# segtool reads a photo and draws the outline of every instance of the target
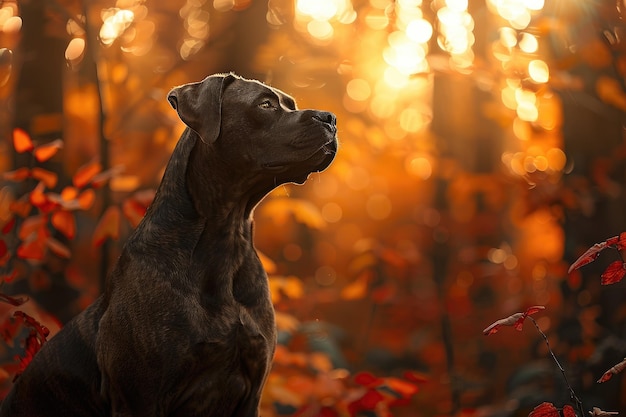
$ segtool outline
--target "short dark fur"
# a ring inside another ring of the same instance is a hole
[[[187,126],[173,152],[155,199],[138,228],[129,238],[113,270],[103,295],[46,344],[18,380],[0,408],[0,417],[96,417],[103,416],[258,417],[258,405],[263,385],[271,364],[276,338],[274,313],[269,294],[267,277],[252,244],[252,211],[259,201],[277,185],[288,182],[303,183],[310,173],[326,169],[337,151],[335,116],[327,112],[296,109],[293,99],[276,89],[227,73],[172,89],[167,98]]]

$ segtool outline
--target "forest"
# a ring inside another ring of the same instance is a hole
[[[167,162],[184,127],[165,97],[172,87],[228,72],[267,83],[292,95],[300,107],[328,110],[337,116],[339,148],[332,166],[302,184],[276,187],[254,210],[256,247],[268,275],[279,333],[278,346],[260,405],[263,417],[408,417],[605,416],[626,414],[626,297],[624,251],[626,247],[626,1],[620,0],[15,0],[0,0],[0,302],[0,398],[4,397],[41,346],[98,297],[129,233],[138,225],[153,198]]]

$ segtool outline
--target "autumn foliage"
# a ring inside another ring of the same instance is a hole
[[[584,252],[580,257],[573,262],[567,271],[570,273],[596,260],[604,249],[615,249],[619,255],[620,259],[609,264],[601,275],[601,285],[608,285],[620,282],[626,273],[626,264],[623,259],[622,252],[626,247],[626,231],[619,235],[595,244]],[[545,309],[545,306],[532,306],[521,312],[515,313],[505,318],[496,321],[483,330],[483,335],[493,335],[503,326],[513,327],[520,332],[525,319]],[[575,409],[568,404],[559,409],[553,404],[549,402],[543,402],[535,407],[530,413],[528,417],[577,417]],[[549,352],[557,367],[562,373],[566,384],[570,392],[570,397],[582,415],[586,414],[582,403],[575,393],[567,378],[565,371],[551,348],[548,338],[537,324],[534,319],[530,318],[545,341]],[[609,369],[596,382],[603,383],[620,373],[626,368],[626,357],[624,360]],[[602,416],[617,415],[617,412],[607,412],[595,407],[588,414],[592,416]]]

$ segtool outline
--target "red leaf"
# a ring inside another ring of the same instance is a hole
[[[6,275],[0,276],[0,284],[5,282],[9,283],[13,281],[18,275],[18,272],[15,268],[11,273]]]
[[[527,309],[523,314],[514,324],[515,329],[519,331],[521,331],[523,327],[524,320],[530,315],[534,314],[540,311],[545,309],[545,307],[543,306],[534,306],[527,308]]]
[[[44,246],[45,242],[42,243],[39,239],[35,239],[23,243],[18,247],[17,251],[17,255],[19,258],[33,260],[43,260],[45,253]]]
[[[622,280],[622,279],[626,274],[626,264],[621,261],[614,261],[609,265],[601,275],[601,285],[608,285],[616,283]]]
[[[0,258],[4,257],[7,252],[8,252],[8,248],[6,243],[4,240],[0,240]]]
[[[147,207],[132,198],[128,198],[123,202],[122,207],[122,211],[124,215],[128,220],[133,228],[136,228],[146,213]]]
[[[484,335],[489,335],[493,334],[497,332],[501,326],[513,326],[516,330],[521,331],[523,326],[524,321],[528,316],[536,313],[546,308],[543,306],[531,306],[523,313],[519,312],[505,318],[497,321],[493,323],[482,331]]]
[[[542,306],[538,305],[536,306],[532,306],[526,309],[525,314],[527,316],[535,314],[543,310],[545,310],[545,306]]]
[[[92,161],[80,167],[73,177],[73,182],[74,186],[78,188],[82,188],[88,184],[102,169],[102,167],[100,163],[96,161]]]
[[[44,213],[48,213],[58,207],[58,203],[50,199],[44,191],[45,187],[43,182],[40,182],[29,194],[29,200],[32,205],[36,207]]]
[[[44,162],[48,160],[54,156],[57,152],[57,151],[63,147],[63,142],[60,138],[50,142],[46,144],[39,146],[35,148],[33,153],[38,162]]]
[[[24,220],[19,229],[18,234],[19,239],[23,241],[30,237],[34,233],[40,230],[45,225],[46,219],[41,215],[37,215],[35,216],[31,216]]]
[[[334,409],[330,407],[322,407],[319,412],[318,416],[316,417],[339,417],[339,416],[338,412]]]
[[[17,153],[21,153],[33,151],[34,147],[33,143],[27,132],[19,128],[15,128],[13,131],[13,142],[14,148]]]
[[[383,383],[383,379],[377,377],[371,373],[367,372],[360,372],[354,376],[354,381],[358,384],[366,387],[370,387],[377,386]]]
[[[18,306],[21,305],[27,301],[27,299],[23,298],[12,297],[2,293],[0,293],[0,301],[10,304],[14,306]]]
[[[570,405],[565,405],[562,410],[562,413],[563,417],[577,417],[574,408]]]
[[[120,209],[116,206],[110,206],[105,212],[97,225],[93,235],[93,242],[94,246],[100,246],[108,237],[115,240],[119,238],[120,226]]]
[[[40,323],[35,319],[26,313],[18,310],[13,313],[14,317],[21,318],[25,325],[33,330],[42,341],[45,342],[47,337],[48,337],[50,332],[48,328]]]
[[[613,377],[611,376],[621,373],[626,367],[626,358],[621,362],[612,367],[604,373],[602,377],[596,382],[598,383],[602,383],[607,381]]]
[[[623,233],[620,233],[618,241],[616,244],[616,246],[618,250],[622,250],[626,248],[626,232],[621,232]]]
[[[603,374],[603,376],[599,379],[598,379],[597,383],[602,383],[607,381],[611,379],[613,375],[613,373],[609,371],[608,371]]]
[[[14,227],[16,222],[16,218],[14,217],[13,217],[2,227],[1,232],[3,234],[7,234],[12,231]]]
[[[529,414],[528,417],[560,417],[558,410],[552,403],[545,402],[535,407]]]
[[[384,400],[384,397],[381,393],[374,389],[369,389],[362,397],[348,404],[348,409],[351,415],[354,416],[359,412],[365,410],[371,410],[375,409],[380,402]]]
[[[66,237],[69,239],[73,239],[75,235],[76,229],[76,225],[74,216],[71,212],[64,210],[60,210],[53,213],[51,217],[51,222],[54,227]]]
[[[590,248],[573,263],[568,270],[568,274],[575,270],[594,261],[599,255],[599,253],[607,247],[608,247],[607,241],[595,244]],[[618,237],[614,237],[613,239],[618,239]]]
[[[417,383],[424,383],[428,381],[428,380],[427,376],[419,372],[413,371],[406,371],[403,373],[403,377],[408,380]]]
[[[517,313],[502,319],[498,320],[483,330],[483,335],[489,335],[493,334],[497,332],[501,326],[514,326],[520,318],[524,317],[523,313]]]
[[[49,334],[48,328],[42,325],[36,320],[24,312],[17,311],[13,314],[15,318],[22,321],[25,326],[31,328],[30,332],[25,341],[25,351],[22,357],[18,356],[19,364],[19,369],[15,376],[13,382],[17,379],[26,368],[46,341]]]

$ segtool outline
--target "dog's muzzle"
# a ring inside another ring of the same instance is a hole
[[[336,117],[333,113],[320,111],[315,114],[312,118],[323,124],[325,128],[329,130],[334,136],[337,132],[336,121]]]

